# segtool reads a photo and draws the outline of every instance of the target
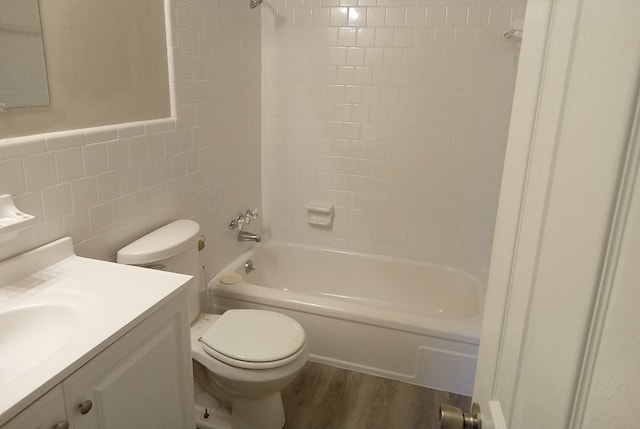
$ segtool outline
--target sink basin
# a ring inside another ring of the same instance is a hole
[[[157,311],[167,300],[183,292],[190,277],[179,274],[145,269],[75,256],[72,239],[66,237],[0,262],[0,427],[31,403],[72,374],[135,326]]]
[[[35,304],[7,310],[0,312],[0,357],[0,380],[5,383],[20,376],[31,368],[46,361],[52,355],[61,349],[72,339],[72,335],[78,324],[78,314],[73,308],[62,305],[46,304]]]

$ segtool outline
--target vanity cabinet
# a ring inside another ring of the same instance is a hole
[[[64,424],[67,421],[64,404],[64,399],[62,386],[58,385],[45,394],[2,427],[2,429],[65,429]]]
[[[188,321],[182,312],[167,316],[162,310],[117,341],[66,379],[62,384],[65,396],[66,412],[71,428],[75,429],[146,428],[184,428],[194,413],[190,345]]]
[[[189,326],[186,305],[186,294],[182,293],[178,298],[168,303],[107,347],[6,424],[2,429],[65,429],[65,425],[55,426],[66,420],[70,429],[138,429],[142,428],[167,429],[195,428]]]

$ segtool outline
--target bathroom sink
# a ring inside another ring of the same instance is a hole
[[[0,262],[0,426],[82,366],[135,326],[153,314],[165,301],[182,292],[190,277],[184,275],[155,270],[150,270],[80,257],[75,254],[72,240],[66,237]]]
[[[0,360],[0,380],[8,382],[46,360],[65,346],[69,341],[78,324],[78,314],[73,308],[61,305],[45,304],[35,304],[7,310],[0,312]]]

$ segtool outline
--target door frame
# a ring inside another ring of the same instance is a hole
[[[580,427],[589,391],[590,381],[618,259],[628,208],[633,198],[639,198],[632,185],[640,162],[638,128],[638,54],[629,54],[640,38],[633,25],[640,14],[640,8],[631,0],[618,2],[570,0],[529,0],[527,10],[493,246],[473,400],[485,410],[484,427],[494,427],[488,402],[499,401],[506,423],[513,428],[537,427],[542,422],[535,417],[544,416],[544,427]],[[616,53],[612,47],[631,46]]]

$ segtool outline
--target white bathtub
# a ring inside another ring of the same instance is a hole
[[[222,312],[231,308],[264,308],[288,314],[300,322],[307,333],[312,360],[319,362],[442,390],[468,395],[472,393],[481,320],[482,287],[473,276],[453,268],[387,257],[319,248],[299,244],[266,243],[248,251],[230,264],[209,283],[211,311]],[[242,274],[244,280],[232,285],[221,284],[220,279],[231,271]],[[244,265],[250,258],[256,270],[246,274]]]

